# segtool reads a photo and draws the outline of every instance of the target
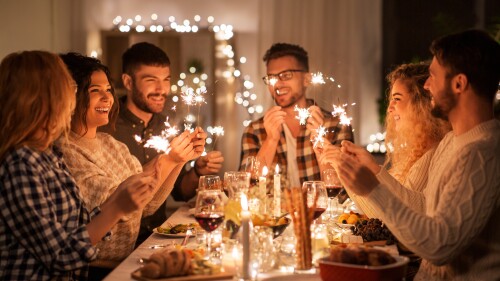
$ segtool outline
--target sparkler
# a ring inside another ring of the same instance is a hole
[[[218,138],[218,136],[224,136],[224,128],[221,126],[217,126],[213,127],[210,127],[206,130],[214,136],[214,141],[212,146],[214,150],[215,149],[215,145]]]
[[[300,125],[305,125],[306,123],[306,121],[311,115],[309,108],[299,108],[296,104],[294,110],[298,112],[295,118],[299,120]]]
[[[312,140],[314,149],[315,148],[316,148],[319,144],[322,149],[324,142],[324,135],[325,137],[328,131],[326,128],[321,125],[316,129],[316,135]]]
[[[162,151],[167,154],[171,151],[170,144],[168,139],[177,135],[179,131],[175,126],[171,126],[169,122],[167,116],[165,123],[165,129],[160,132],[162,133],[158,136],[152,136],[144,143],[144,147],[149,148],[155,148],[158,152]],[[144,142],[141,137],[135,134],[134,138],[139,144]]]
[[[350,125],[352,118],[353,117],[348,117],[345,109],[348,105],[347,104],[339,105],[339,106],[334,104],[333,106],[334,110],[332,111],[332,115],[336,117],[338,116],[340,118],[340,122],[338,122],[342,125]],[[355,105],[355,103],[352,103],[351,106]]]

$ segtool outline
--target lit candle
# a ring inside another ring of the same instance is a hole
[[[261,199],[264,200],[266,196],[266,178],[268,171],[267,165],[263,167],[262,175],[263,176],[259,177],[259,191]]]
[[[274,216],[277,217],[281,215],[281,196],[280,179],[279,168],[278,164],[276,164],[274,178]]]
[[[241,205],[242,209],[241,216],[242,240],[243,251],[242,264],[242,277],[245,281],[250,279],[250,266],[251,268],[250,259],[250,223],[251,215],[248,209],[248,204],[246,195],[242,194],[241,197]]]

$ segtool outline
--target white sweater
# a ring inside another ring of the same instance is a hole
[[[387,225],[393,234],[408,248],[423,258],[421,266],[415,280],[500,280],[500,225],[498,221],[500,213],[500,120],[490,120],[479,125],[464,134],[456,136],[452,132],[448,133],[438,146],[431,160],[428,172],[428,181],[425,190],[420,194],[402,186],[383,171],[377,176],[381,179],[381,184],[363,199]]]

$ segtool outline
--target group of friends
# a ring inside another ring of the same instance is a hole
[[[188,200],[195,196],[199,176],[219,173],[224,159],[218,150],[203,155],[207,134],[199,127],[171,138],[169,154],[161,154],[135,141],[135,134],[145,138],[159,134],[165,127],[164,105],[170,89],[170,60],[163,50],[143,41],[132,46],[122,55],[122,81],[127,93],[119,99],[115,93],[108,68],[96,59],[75,53],[55,54],[43,51],[27,51],[9,54],[0,63],[0,124],[3,136],[0,141],[0,280],[95,280],[103,263],[121,261],[165,219],[165,199],[171,194],[176,200]],[[353,144],[352,130],[340,125],[340,120],[305,96],[311,81],[307,52],[301,46],[276,42],[265,54],[266,75],[263,79],[276,105],[244,129],[241,144],[241,170],[249,156],[255,156],[268,167],[280,166],[291,187],[308,180],[320,180],[322,171],[333,167],[356,205],[370,217],[380,218],[403,245],[423,259],[415,280],[498,280],[500,276],[500,228],[496,222],[500,214],[500,122],[494,117],[493,106],[500,79],[500,44],[483,31],[469,30],[437,38],[431,45],[432,61],[399,65],[386,77],[389,84],[386,124],[386,142],[390,145],[385,163],[380,166],[364,148]],[[309,109],[311,114],[304,127],[296,118],[295,106]],[[322,146],[314,146],[312,142],[320,125],[329,131]],[[190,170],[183,169],[192,160],[194,164]]]

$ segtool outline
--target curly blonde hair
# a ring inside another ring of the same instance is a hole
[[[409,103],[406,109],[408,111],[406,115],[407,119],[397,131],[394,119],[388,114],[385,119],[386,127],[386,143],[391,147],[387,151],[387,155],[385,165],[390,166],[389,171],[399,182],[404,183],[408,173],[413,164],[429,150],[437,144],[451,128],[448,122],[436,118],[431,115],[431,97],[429,92],[424,89],[424,85],[429,75],[428,69],[429,63],[425,62],[400,65],[385,77],[390,85],[387,95],[389,101],[391,98],[391,91],[395,82],[399,80],[407,87],[409,95]]]
[[[63,133],[67,133],[70,127],[71,115],[75,105],[75,87],[74,82],[63,61],[55,54],[43,51],[25,51],[20,53],[13,53],[5,57],[0,64],[0,99],[4,103],[0,109],[0,126],[5,137],[0,138],[0,159],[1,161],[9,150],[27,146],[42,151],[52,144],[55,139]]]

